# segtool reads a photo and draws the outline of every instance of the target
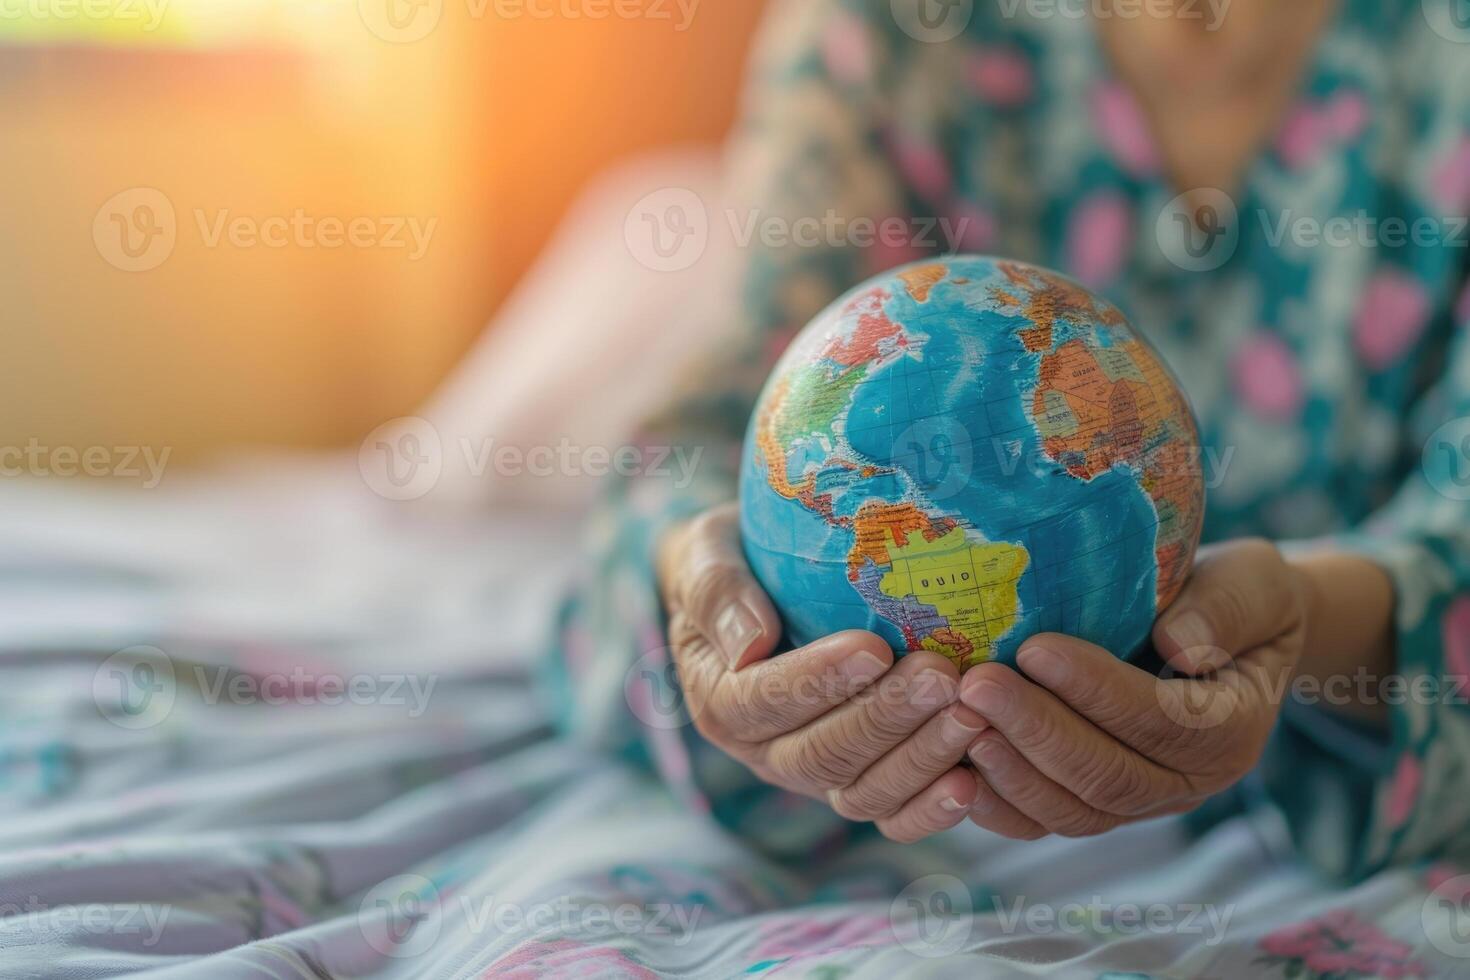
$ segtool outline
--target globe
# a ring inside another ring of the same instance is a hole
[[[931,649],[964,669],[991,659],[1013,662],[1019,644],[1035,633],[1057,631],[1081,637],[1126,658],[1142,649],[1154,619],[1179,593],[1193,561],[1205,505],[1197,426],[1186,398],[1164,362],[1115,306],[1059,273],[1024,263],[980,256],[959,256],[897,268],[861,284],[821,312],[786,349],[757,401],[744,445],[740,479],[741,536],[749,564],[782,615],[789,642],[800,645],[844,628],[874,630],[899,653]]]

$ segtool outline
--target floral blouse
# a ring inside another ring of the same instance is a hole
[[[897,218],[915,231],[905,243],[831,234],[818,245],[754,239],[744,248],[735,342],[640,437],[645,443],[705,449],[694,486],[648,477],[618,481],[591,524],[593,556],[561,619],[558,652],[542,673],[566,728],[595,745],[644,758],[683,798],[772,854],[810,853],[865,832],[818,805],[764,785],[700,737],[680,709],[652,571],[652,545],[667,524],[734,496],[738,449],[758,387],[789,338],[828,302],[869,274],[941,251],[989,252],[1061,269],[1119,304],[1180,376],[1201,420],[1208,502],[1206,540],[1263,534],[1287,547],[1321,539],[1379,561],[1396,583],[1397,658],[1405,681],[1387,733],[1363,731],[1320,707],[1290,702],[1258,772],[1204,813],[1275,806],[1286,818],[1300,853],[1337,875],[1362,876],[1389,864],[1470,852],[1470,473],[1470,34],[1420,0],[1343,0],[1307,63],[1294,103],[1234,191],[1195,193],[1184,206],[1166,180],[1139,105],[1111,72],[1088,20],[1051,5],[976,2],[957,32],[896,16],[888,0],[794,0],[773,14],[755,60],[747,110],[730,153],[742,200],[761,219],[817,218],[836,228]]]

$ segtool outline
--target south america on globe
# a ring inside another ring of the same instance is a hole
[[[965,669],[992,658],[1013,662],[1019,644],[1038,632],[1062,632],[1083,638],[1126,658],[1142,647],[1155,618],[1179,593],[1192,565],[1205,506],[1197,426],[1187,400],[1166,365],[1115,306],[1058,273],[1023,263],[979,256],[953,256],[893,269],[858,286],[820,313],[785,351],[757,402],[745,441],[740,478],[741,535],[750,566],[775,603],[794,645],[853,627],[877,632],[898,652],[933,650]]]

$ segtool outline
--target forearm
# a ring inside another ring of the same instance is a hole
[[[1302,657],[1297,668],[1297,690],[1310,694],[1318,703],[1360,721],[1385,724],[1389,715],[1382,685],[1396,670],[1393,583],[1386,571],[1365,557],[1339,552],[1322,552],[1298,557],[1291,562],[1302,591],[1306,633]]]

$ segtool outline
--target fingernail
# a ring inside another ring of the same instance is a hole
[[[1009,706],[1009,695],[999,684],[989,680],[982,680],[970,685],[962,694],[962,699],[967,705],[983,715],[990,717],[999,715],[1006,711]]]
[[[984,769],[992,768],[1001,761],[1003,751],[997,742],[993,739],[987,739],[980,742],[971,748],[969,755],[976,765]]]
[[[960,803],[955,797],[949,797],[940,801],[940,807],[947,812],[953,813],[969,809],[967,805]]]
[[[1042,646],[1029,646],[1019,652],[1018,661],[1025,673],[1049,687],[1062,686],[1068,679],[1071,672],[1071,666],[1065,657],[1057,652]]]
[[[973,728],[961,721],[954,711],[941,715],[940,728],[941,739],[947,746],[956,747],[967,745],[987,727],[983,724]]]
[[[1213,632],[1201,613],[1191,610],[1178,615],[1166,625],[1165,630],[1170,639],[1184,651],[1189,651],[1195,648],[1215,646]]]
[[[742,603],[737,601],[727,606],[718,616],[715,625],[716,638],[731,667],[735,667],[739,660],[763,631],[759,618]]]
[[[864,651],[848,657],[839,664],[839,670],[845,679],[853,684],[866,684],[879,676],[886,671],[887,667],[882,660],[872,653]]]

